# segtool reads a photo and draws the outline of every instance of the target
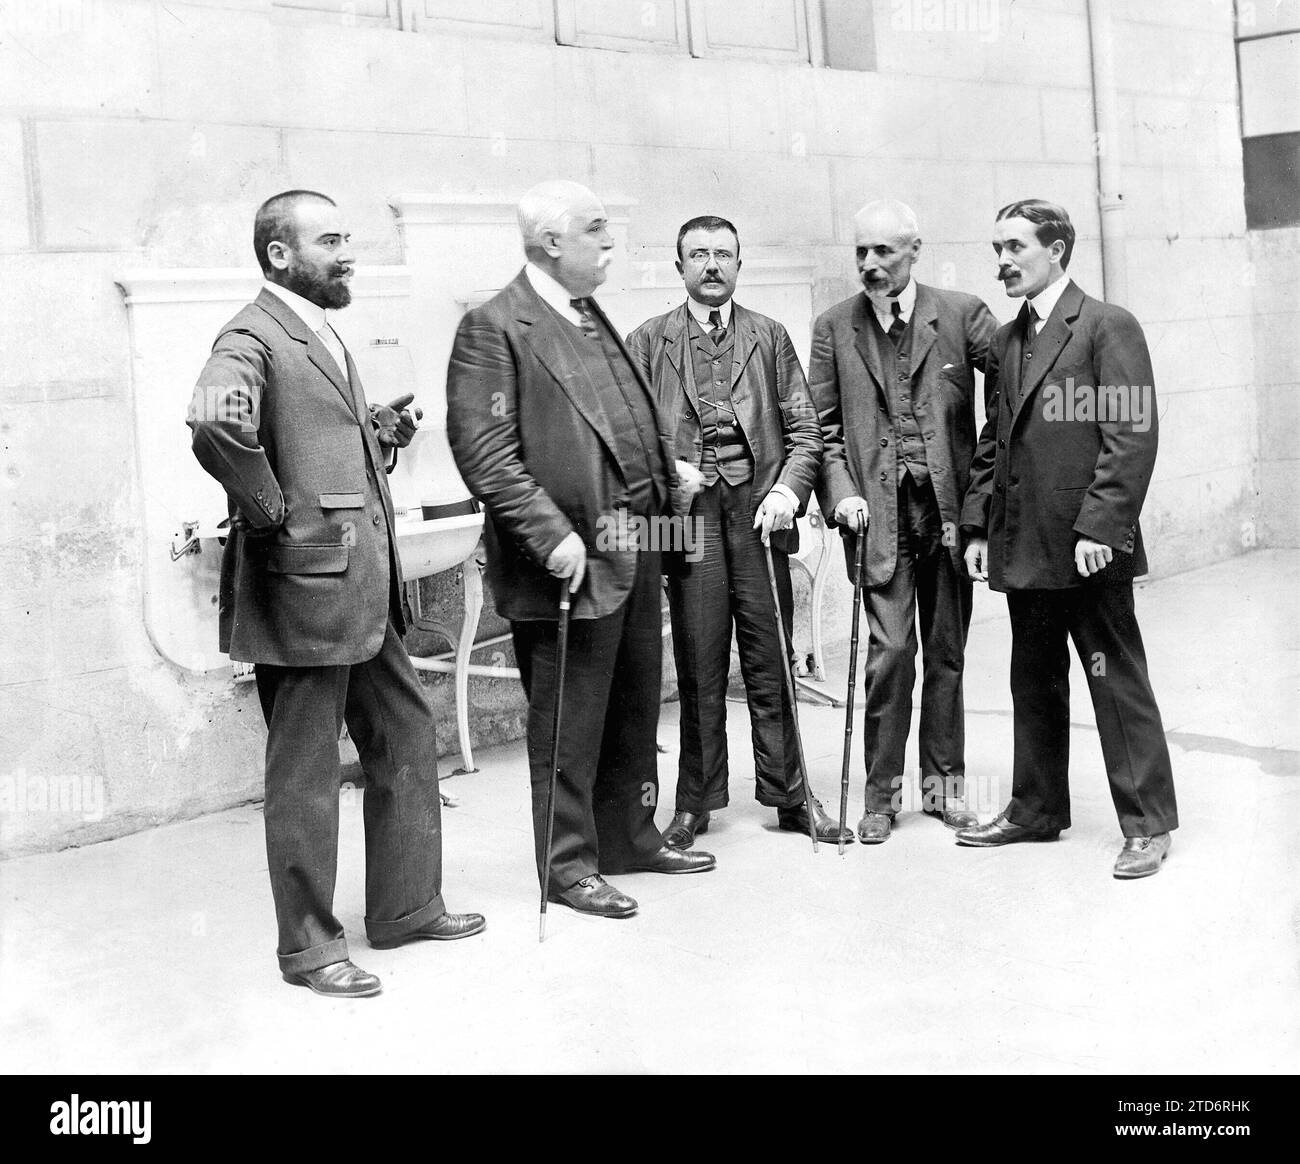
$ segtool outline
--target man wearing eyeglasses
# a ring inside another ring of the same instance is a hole
[[[809,805],[800,768],[794,714],[784,689],[772,594],[763,551],[770,546],[787,642],[794,610],[787,554],[798,549],[795,517],[805,512],[823,448],[819,420],[808,399],[805,377],[786,330],[780,323],[736,304],[732,298],[741,266],[738,232],[732,223],[714,215],[687,221],[678,232],[676,265],[687,291],[686,303],[641,325],[628,339],[629,352],[655,391],[662,411],[675,425],[675,455],[701,470],[705,483],[688,514],[687,552],[676,557],[667,574],[681,712],[679,767],[675,814],[664,834],[665,845],[688,849],[708,827],[711,813],[729,804],[725,701],[734,625],[751,724],[758,803],[777,809],[779,830],[808,833],[810,809],[819,838],[835,842],[839,831],[814,798]]]

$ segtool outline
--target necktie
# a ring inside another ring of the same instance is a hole
[[[898,300],[892,300],[891,305],[892,320],[887,333],[894,346],[898,347],[906,328],[906,323],[901,317],[901,310]]]
[[[580,316],[580,327],[584,335],[593,340],[599,340],[599,332],[594,319],[588,310],[588,301],[584,298],[575,298],[570,300],[570,305]]]
[[[1022,364],[1020,376],[1008,380],[1008,397],[1013,413],[1018,407],[1022,392],[1022,384],[1029,377],[1034,345],[1037,335],[1038,314],[1032,303],[1027,300],[1024,313],[1024,336],[1022,344]]]
[[[346,370],[346,353],[340,339],[327,321],[316,333],[334,361],[344,381],[348,383],[348,376]]]
[[[363,419],[367,412],[367,404],[359,382],[353,382],[347,371],[347,353],[342,341],[327,321],[316,333],[338,367],[342,381],[347,385],[351,393],[352,405],[359,420]]]
[[[715,347],[720,345],[726,337],[726,329],[722,323],[721,314],[719,309],[714,309],[710,311],[709,318],[710,330],[709,335]]]
[[[1026,302],[1027,309],[1025,320],[1025,334],[1023,348],[1024,358],[1029,359],[1032,353],[1038,333],[1038,326],[1040,318],[1032,302]]]

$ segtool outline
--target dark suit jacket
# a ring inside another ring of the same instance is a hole
[[[227,492],[231,517],[240,512],[256,534],[232,530],[223,553],[219,605],[220,648],[237,660],[286,666],[323,666],[364,662],[380,652],[392,604],[399,633],[404,630],[399,604],[389,602],[399,576],[393,541],[393,511],[381,454],[355,367],[348,357],[349,387],[319,337],[279,298],[265,289],[221,329],[194,392],[187,418],[196,458]]]
[[[838,504],[851,495],[866,499],[869,514],[865,585],[880,586],[891,580],[896,566],[898,529],[898,451],[886,393],[893,385],[885,378],[893,371],[881,369],[866,294],[861,292],[824,312],[814,323],[809,383],[826,443],[817,494],[829,523]],[[927,462],[954,563],[964,573],[957,525],[976,438],[974,370],[983,369],[996,322],[979,297],[919,284],[912,319],[910,374],[914,412],[926,439]]]
[[[576,529],[587,547],[587,574],[572,607],[575,619],[605,617],[626,601],[636,575],[636,550],[601,535],[602,523],[631,502],[625,478],[616,456],[614,438],[596,387],[584,371],[570,326],[538,296],[522,270],[509,286],[462,319],[455,338],[447,378],[447,430],[454,458],[467,487],[484,503],[489,579],[499,614],[511,620],[556,620],[560,583],[546,572],[544,561],[568,533]],[[672,438],[650,392],[629,360],[655,414],[665,463],[672,473]],[[665,494],[672,482],[662,482]]]
[[[822,449],[820,425],[808,399],[806,379],[785,328],[774,320],[733,303],[732,397],[738,422],[754,459],[753,492],[755,511],[775,483],[786,485],[798,498],[797,516],[805,511],[815,479]],[[699,468],[704,453],[699,400],[689,342],[688,309],[685,303],[672,311],[647,321],[628,336],[627,347],[645,378],[652,385],[665,418],[675,426],[676,457]],[[798,527],[773,533],[772,548],[788,553],[798,552]]]
[[[1154,466],[1159,436],[1151,363],[1142,328],[1128,310],[1090,298],[1070,282],[1035,340],[1029,378],[1020,383],[1025,311],[995,333],[986,385],[988,419],[979,440],[961,523],[989,539],[989,585],[996,590],[1051,589],[1129,581],[1148,569],[1138,519]],[[1082,535],[1118,550],[1108,567],[1086,581],[1076,571],[1073,546]]]

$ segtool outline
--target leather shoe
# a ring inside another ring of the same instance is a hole
[[[669,826],[663,833],[663,844],[668,848],[682,850],[689,849],[694,843],[696,835],[707,833],[711,816],[708,811],[698,814],[678,811],[674,816]]]
[[[866,812],[858,823],[857,834],[859,841],[864,844],[879,844],[887,840],[891,834],[893,819],[893,814]]]
[[[1171,848],[1171,835],[1167,832],[1147,837],[1127,837],[1114,865],[1114,877],[1118,879],[1134,879],[1153,875],[1159,871]]]
[[[955,840],[958,845],[972,847],[996,847],[1017,842],[1039,842],[1054,841],[1058,839],[1060,830],[1035,830],[1019,826],[1009,821],[1005,814],[1000,814],[991,823],[958,830]]]
[[[287,983],[307,987],[317,994],[332,997],[364,997],[379,994],[383,985],[378,977],[362,970],[347,959],[312,970],[297,972],[283,972],[282,976]]]
[[[778,809],[778,830],[801,833],[808,837],[810,831],[807,802],[795,807]],[[813,798],[813,823],[818,841],[834,844],[838,844],[841,834],[838,824],[827,814],[819,801]],[[853,832],[846,827],[843,833],[844,843],[851,843],[853,839]]]
[[[376,949],[392,949],[412,941],[423,939],[438,940],[454,940],[471,936],[480,932],[485,928],[485,919],[482,914],[474,913],[459,914],[445,913],[432,922],[412,932],[388,939],[370,939],[370,945]]]
[[[621,872],[650,872],[666,874],[687,874],[712,870],[716,865],[716,858],[711,854],[699,851],[687,852],[665,846],[634,864],[626,866]]]
[[[600,874],[591,874],[563,891],[552,891],[548,896],[549,901],[565,905],[580,913],[596,916],[615,918],[628,917],[636,913],[638,906],[636,901],[607,883]]]
[[[976,827],[979,822],[976,814],[963,808],[949,807],[945,804],[942,810],[932,809],[925,809],[924,814],[941,820],[946,827],[955,830],[960,830]]]

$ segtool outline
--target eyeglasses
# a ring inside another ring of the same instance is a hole
[[[736,255],[731,252],[723,250],[712,250],[696,249],[686,254],[686,261],[698,265],[705,265],[711,260],[720,266],[725,266],[736,262]]]

